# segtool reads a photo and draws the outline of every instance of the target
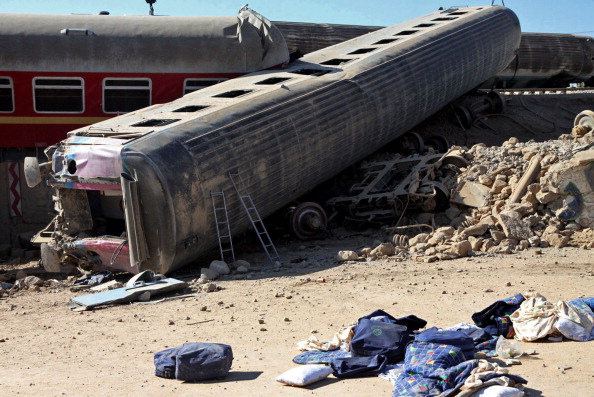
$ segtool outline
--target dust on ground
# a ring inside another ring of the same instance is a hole
[[[414,314],[428,321],[428,326],[448,326],[471,321],[471,314],[484,308],[496,300],[530,290],[538,291],[553,302],[592,295],[594,268],[591,250],[577,247],[530,249],[510,254],[488,253],[441,262],[426,263],[409,260],[395,261],[388,259],[339,262],[335,260],[337,251],[347,248],[355,250],[373,244],[374,236],[369,233],[307,243],[287,242],[277,246],[286,266],[276,268],[267,264],[263,253],[242,254],[253,266],[247,275],[225,276],[216,281],[219,291],[201,294],[197,288],[184,291],[186,298],[151,304],[128,304],[75,313],[64,306],[70,298],[82,294],[65,288],[42,288],[21,291],[0,300],[1,319],[0,344],[3,356],[0,366],[0,386],[14,395],[65,395],[82,396],[119,395],[193,395],[280,396],[305,395],[391,395],[393,388],[389,382],[377,377],[341,380],[332,377],[303,389],[280,385],[275,379],[281,373],[295,366],[291,359],[298,354],[295,343],[308,338],[313,331],[322,340],[329,340],[337,330],[380,307],[396,317]],[[540,342],[522,343],[525,351],[536,350],[536,355],[521,357],[522,365],[510,367],[510,372],[528,379],[527,396],[590,396],[594,387],[594,342]],[[229,344],[233,347],[234,359],[230,375],[225,380],[191,383],[154,377],[153,353],[186,342],[213,342]],[[174,276],[192,283],[200,276],[191,266]],[[25,272],[36,273],[35,262],[25,266]]]

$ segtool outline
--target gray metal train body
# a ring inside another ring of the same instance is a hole
[[[0,14],[0,43],[2,47],[0,54],[0,70],[6,71],[57,72],[133,73],[238,73],[242,74],[283,64],[289,56],[281,34],[267,19],[247,8],[242,8],[236,17],[213,17],[84,15]]]
[[[261,216],[265,217],[382,147],[437,111],[442,107],[503,69],[514,57],[520,42],[520,26],[516,15],[504,6],[460,8],[443,10],[309,54],[283,70],[258,72],[189,94],[173,102],[136,111],[69,133],[69,138],[47,151],[52,161],[50,183],[58,189],[60,217],[56,222],[55,247],[74,256],[98,255],[103,264],[132,272],[147,268],[166,273],[197,259],[217,245],[211,193],[225,191],[232,233],[247,230],[249,222],[232,188],[229,172],[239,172]],[[111,200],[119,195],[123,201],[126,236],[115,238],[99,236],[93,241],[76,237],[79,232],[92,233],[100,215],[91,208],[95,200]],[[93,248],[108,240],[117,242],[118,250],[100,254]]]
[[[500,88],[558,88],[567,87],[569,83],[590,82],[587,84],[594,84],[594,39],[590,36],[563,34],[523,33],[518,54],[511,63],[494,78],[486,82],[483,87],[487,88],[494,85]]]
[[[481,85],[482,88],[555,88],[566,87],[571,83],[588,82],[588,86],[594,86],[594,37],[581,35],[550,33],[522,33],[519,51],[517,55],[507,67]],[[273,22],[282,33],[292,54],[297,51],[305,54],[381,29],[377,26],[368,26],[279,22]]]

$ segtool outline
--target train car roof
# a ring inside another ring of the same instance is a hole
[[[96,72],[193,73],[245,73],[272,67],[288,61],[288,50],[281,32],[266,18],[247,8],[242,8],[237,16],[226,17],[138,16],[89,15],[0,14],[0,71]]]

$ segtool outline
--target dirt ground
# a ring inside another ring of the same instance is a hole
[[[291,359],[297,354],[296,342],[307,339],[313,330],[322,341],[328,340],[342,327],[380,307],[396,317],[414,314],[428,321],[428,326],[449,326],[461,322],[471,322],[471,315],[498,299],[534,289],[553,302],[594,295],[594,267],[592,251],[580,248],[529,250],[506,255],[488,254],[430,264],[411,261],[336,262],[334,258],[338,250],[359,248],[373,244],[374,236],[359,235],[342,239],[322,240],[306,244],[293,242],[278,246],[284,265],[280,268],[267,266],[262,253],[243,255],[253,266],[247,276],[228,276],[215,282],[222,289],[208,294],[186,289],[186,298],[151,304],[126,304],[77,313],[65,307],[70,297],[81,295],[66,288],[22,291],[13,296],[0,299],[0,352],[0,388],[11,395],[78,396],[128,395],[159,396],[171,395],[186,396],[232,395],[237,396],[391,396],[393,388],[388,381],[377,377],[345,380],[332,377],[304,389],[280,385],[275,379],[280,373],[295,366]],[[510,372],[528,379],[527,396],[592,396],[594,388],[594,342],[544,342],[523,343],[524,350],[536,350],[536,355],[521,357],[522,365],[510,367]],[[217,342],[231,345],[235,355],[230,375],[223,381],[189,383],[159,378],[154,375],[153,353],[179,345],[187,342]],[[189,282],[198,277],[197,268],[190,267],[174,276]],[[570,367],[563,372],[557,367]]]

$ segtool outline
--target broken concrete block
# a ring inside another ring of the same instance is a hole
[[[428,243],[419,243],[411,248],[410,251],[413,252],[421,253],[424,252],[431,247],[432,247],[432,244]]]
[[[482,217],[479,222],[480,224],[484,224],[490,226],[494,226],[497,224],[497,220],[495,216],[489,214]]]
[[[493,183],[490,190],[493,195],[501,193],[504,188],[508,187],[508,185],[506,181],[500,179],[496,179]]]
[[[243,266],[239,266],[236,268],[236,272],[240,274],[244,274],[249,272],[249,269],[242,265]]]
[[[421,243],[425,243],[429,240],[430,236],[428,233],[421,233],[417,235],[416,236],[409,239],[409,246],[414,246]]]
[[[480,251],[481,248],[484,241],[484,238],[481,238],[473,236],[469,236],[468,239],[468,240],[471,244],[471,249],[476,252]]]
[[[460,257],[464,257],[468,255],[468,254],[472,249],[471,243],[467,240],[463,240],[463,241],[457,243],[452,246],[446,253],[448,253],[459,256]]]
[[[505,234],[508,239],[515,239],[519,240],[526,239],[530,238],[533,234],[530,228],[526,223],[522,221],[521,216],[517,211],[510,210],[506,210],[498,214],[497,218]]]
[[[542,238],[544,240],[551,246],[555,247],[556,248],[561,248],[567,246],[567,245],[569,241],[569,237],[568,236],[564,236],[560,234],[554,233],[550,233],[552,234],[544,234]]]
[[[488,187],[491,187],[493,184],[493,179],[487,175],[483,175],[485,174],[481,175],[480,175],[478,179],[479,183],[480,183]]]
[[[371,251],[370,255],[373,259],[374,258],[385,256],[389,256],[394,255],[395,251],[395,247],[392,243],[386,242],[387,243],[383,243],[379,244],[376,248]]]
[[[545,191],[547,192],[539,191],[541,192],[536,193],[536,198],[538,202],[545,205],[555,200],[560,197],[560,194],[554,193],[550,191]]]
[[[47,272],[53,273],[57,273],[61,272],[61,265],[60,258],[58,252],[46,243],[41,243],[41,256],[42,264],[44,268]]]
[[[491,228],[490,233],[492,238],[495,243],[497,244],[503,240],[506,236],[504,232],[498,230],[492,229]]]
[[[358,255],[362,257],[368,257],[373,249],[369,247],[366,247],[361,249]]]
[[[479,223],[468,227],[462,231],[462,235],[465,236],[480,236],[484,235],[489,228],[489,225],[483,223]]]
[[[210,264],[209,269],[216,271],[219,275],[227,275],[229,274],[231,270],[227,263],[223,261],[217,260],[213,260]]]
[[[541,242],[541,241],[540,237],[536,236],[533,236],[529,238],[528,241],[531,247],[539,247]]]
[[[335,258],[339,261],[355,261],[359,259],[359,257],[356,252],[352,251],[339,251],[337,254],[337,258]]]
[[[491,238],[487,239],[483,242],[481,249],[482,252],[488,252],[491,248],[496,246],[498,244]]]
[[[491,192],[490,188],[482,184],[464,181],[458,185],[450,200],[452,203],[464,205],[470,207],[478,208],[487,206],[491,196]]]

